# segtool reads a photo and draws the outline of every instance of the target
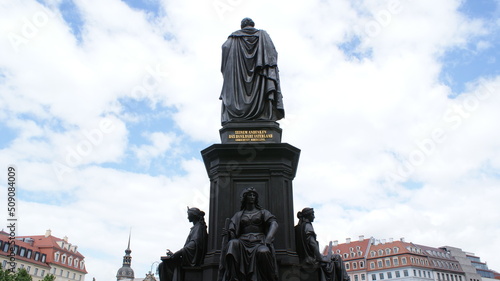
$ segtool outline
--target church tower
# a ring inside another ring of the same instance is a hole
[[[132,268],[131,267],[131,260],[132,258],[130,254],[131,254],[130,245],[130,232],[129,235],[128,246],[125,252],[125,254],[123,258],[123,263],[122,267],[118,270],[117,275],[117,281],[130,281],[134,280],[134,272]]]

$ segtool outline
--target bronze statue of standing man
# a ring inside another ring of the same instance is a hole
[[[276,121],[284,118],[284,109],[280,87],[279,74],[277,63],[277,53],[271,39],[266,31],[254,28],[255,24],[250,18],[244,18],[241,23],[241,29],[232,33],[222,47],[222,64],[221,69],[224,81],[220,97],[222,105],[221,121],[223,125],[229,122],[270,121]]]

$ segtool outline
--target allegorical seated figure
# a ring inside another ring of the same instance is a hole
[[[277,267],[274,249],[272,242],[278,227],[275,216],[258,205],[258,192],[252,187],[244,190],[241,197],[241,210],[236,213],[227,224],[227,229],[222,230],[227,242],[223,247],[221,258],[221,270],[219,274],[219,280],[226,281],[268,281],[277,280]]]
[[[350,279],[347,273],[342,259],[340,255],[336,254],[329,256],[323,256],[319,250],[319,245],[316,238],[316,234],[312,225],[315,218],[314,209],[306,207],[296,215],[299,219],[299,221],[295,227],[296,243],[297,252],[302,266],[307,269],[318,271],[320,281],[349,281]]]
[[[207,226],[204,220],[205,213],[197,208],[188,208],[187,212],[188,216],[188,220],[193,223],[193,225],[187,238],[183,248],[174,253],[167,249],[167,256],[163,257],[158,269],[160,278],[161,281],[179,281],[183,280],[182,266],[198,266],[202,264],[207,250],[207,241],[208,237],[207,232]]]

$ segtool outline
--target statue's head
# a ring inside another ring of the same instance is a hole
[[[202,221],[204,220],[205,212],[204,212],[199,209],[195,207],[191,208],[187,207],[188,220],[191,222],[196,220],[197,221]]]
[[[247,187],[249,188],[245,188],[241,194],[241,198],[240,196],[241,202],[241,210],[242,210],[246,207],[247,201],[251,194],[254,199],[254,204],[257,209],[262,209],[259,205],[259,195],[254,187]]]
[[[250,18],[247,17],[245,18],[241,21],[241,28],[244,28],[248,26],[254,27],[255,25],[254,21]]]
[[[309,207],[307,207],[297,213],[297,217],[298,217],[300,221],[306,221],[313,222],[315,217],[314,214],[314,209]]]

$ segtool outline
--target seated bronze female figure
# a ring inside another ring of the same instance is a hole
[[[226,230],[225,228],[222,235],[227,235],[227,244],[223,246],[221,257],[221,268],[219,280],[226,281],[264,281],[277,280],[277,268],[274,250],[272,243],[278,227],[275,216],[268,211],[259,206],[258,201],[259,196],[255,188],[251,187],[244,190],[241,197],[241,210],[234,215],[229,222]]]

